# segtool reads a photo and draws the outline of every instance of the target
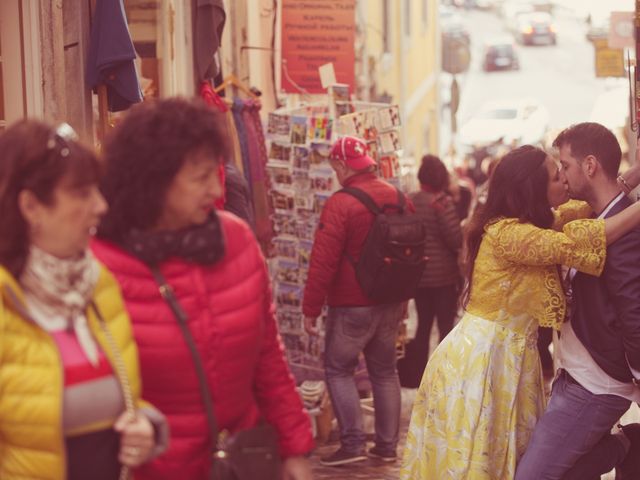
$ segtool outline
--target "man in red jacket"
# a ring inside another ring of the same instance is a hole
[[[326,301],[329,307],[325,342],[325,371],[328,388],[340,430],[341,447],[331,455],[320,460],[323,465],[339,465],[361,461],[367,458],[360,401],[354,378],[360,352],[364,352],[369,376],[372,384],[375,406],[375,446],[369,450],[368,455],[388,462],[396,460],[400,412],[400,387],[397,374],[395,342],[398,325],[402,315],[402,304],[377,304],[364,294],[357,280],[353,264],[360,256],[364,242],[375,217],[356,197],[338,192],[330,197],[324,206],[315,236],[303,303],[306,330],[310,334],[318,334],[316,322]],[[332,147],[330,162],[341,185],[363,190],[380,206],[387,204],[398,204],[398,192],[394,187],[375,175],[375,162],[367,153],[366,143],[354,137],[342,137]]]

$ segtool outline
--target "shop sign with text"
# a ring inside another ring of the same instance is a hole
[[[282,90],[288,93],[324,93],[318,69],[322,64],[333,63],[337,82],[350,85],[353,92],[355,72],[355,0],[283,0],[282,5],[281,30],[281,80]]]

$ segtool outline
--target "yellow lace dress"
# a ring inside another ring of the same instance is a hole
[[[545,406],[541,369],[537,345],[537,325],[558,327],[564,318],[565,302],[557,265],[566,265],[594,275],[600,275],[605,262],[606,246],[603,220],[577,220],[566,224],[561,232],[542,229],[510,219],[502,219],[487,227],[476,259],[470,299],[465,314],[459,323],[436,349],[426,368],[414,403],[401,472],[401,480],[511,480],[514,476],[517,462],[525,450],[533,429]]]

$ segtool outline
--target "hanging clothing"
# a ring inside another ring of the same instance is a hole
[[[130,34],[124,9],[123,0],[97,0],[91,30],[91,37],[87,61],[86,80],[88,85],[93,89],[102,84],[106,85],[107,89],[108,109],[113,112],[129,109],[132,104],[140,102],[143,98],[135,68],[134,62],[136,54]]]
[[[259,100],[246,100],[236,99],[232,106],[232,110],[237,131],[243,159],[244,173],[251,190],[255,216],[255,231],[258,239],[263,246],[269,243],[273,234],[270,217],[271,211],[269,199],[268,176],[266,170],[266,165],[268,158],[263,127],[259,113],[261,108]]]
[[[194,63],[197,79],[202,81],[208,78],[216,77],[220,72],[220,64],[215,60],[215,56],[221,44],[222,35],[226,20],[226,14],[224,9],[223,0],[193,0],[192,6],[194,14]]]

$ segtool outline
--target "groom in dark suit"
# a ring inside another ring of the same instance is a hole
[[[595,480],[616,466],[618,480],[640,479],[640,455],[634,450],[640,447],[640,425],[634,424],[610,431],[633,402],[640,402],[640,389],[634,380],[640,377],[640,229],[636,228],[608,247],[605,267],[600,278],[570,269],[567,278],[571,281],[568,322],[564,324],[560,333],[557,356],[560,366],[547,410],[537,424],[527,450],[518,465],[515,480],[568,479]],[[588,202],[597,218],[606,218],[619,212],[631,204],[621,187],[628,187],[618,176],[622,151],[614,134],[602,125],[595,123],[581,123],[566,129],[554,140],[570,196]]]

